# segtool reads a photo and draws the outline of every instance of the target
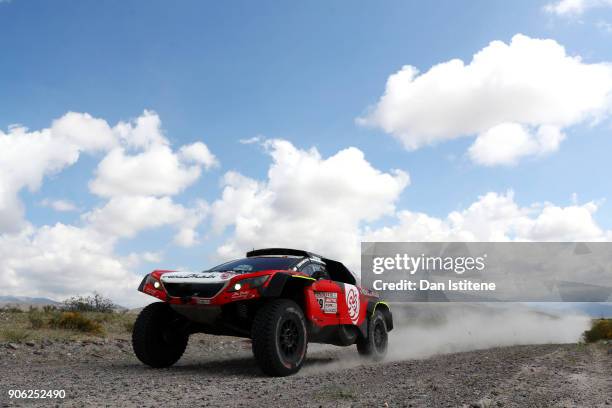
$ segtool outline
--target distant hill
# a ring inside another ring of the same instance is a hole
[[[16,296],[0,296],[0,305],[6,304],[17,305],[59,305],[61,303],[48,298],[38,297]]]
[[[36,307],[40,307],[48,305],[51,305],[60,307],[64,306],[64,302],[59,302],[48,298],[40,297],[14,296],[0,296],[0,307],[5,306],[10,306],[17,307],[23,310],[27,309],[31,306]],[[112,309],[117,312],[121,312],[128,311],[128,309],[120,305],[115,304]]]

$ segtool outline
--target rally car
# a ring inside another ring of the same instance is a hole
[[[190,334],[197,333],[237,336],[251,339],[253,353],[263,372],[273,376],[285,376],[297,372],[304,363],[308,342],[348,346],[355,344],[360,354],[379,361],[385,356],[388,343],[388,333],[393,327],[392,315],[388,305],[373,292],[357,286],[356,278],[342,263],[302,250],[278,248],[249,251],[245,258],[232,261],[201,272],[184,272],[156,270],[146,276],[137,290],[162,300],[145,306],[135,322],[132,338],[134,352],[141,362],[155,368],[169,367],[179,360],[186,348]]]

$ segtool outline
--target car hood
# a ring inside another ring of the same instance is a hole
[[[238,274],[237,273],[229,272],[170,272],[162,275],[160,280],[164,283],[222,283],[227,281]]]

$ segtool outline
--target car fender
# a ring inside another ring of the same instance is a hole
[[[312,285],[316,280],[314,278],[302,275],[291,274],[279,272],[279,273],[274,274],[266,286],[262,289],[261,294],[262,297],[280,297],[288,285],[298,288],[303,288]]]
[[[380,310],[383,314],[387,328],[387,331],[391,331],[393,328],[393,321],[392,314],[389,307],[387,303],[383,301],[372,300],[368,304],[367,310],[367,314],[368,318],[373,316],[376,310]]]

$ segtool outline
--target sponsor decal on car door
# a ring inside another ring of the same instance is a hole
[[[348,313],[352,323],[356,326],[359,320],[360,306],[360,296],[358,288],[356,286],[349,284],[345,284],[345,296]]]

